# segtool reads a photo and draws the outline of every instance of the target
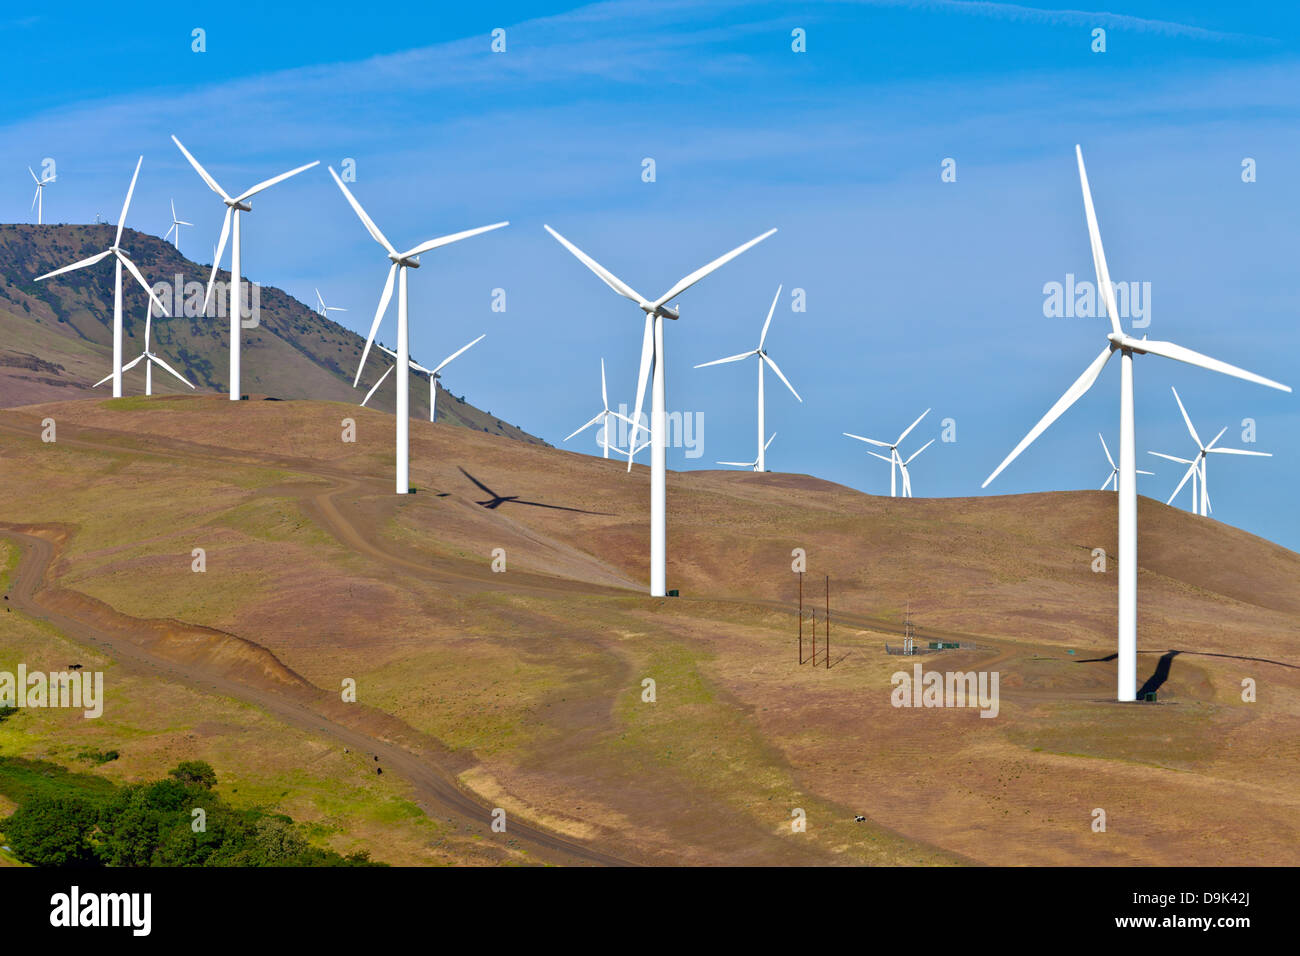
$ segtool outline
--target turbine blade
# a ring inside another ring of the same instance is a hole
[[[314,290],[322,311],[323,312],[327,311],[327,308],[319,292],[318,288]]]
[[[163,315],[170,316],[170,313],[165,303],[159,298],[132,261],[123,253],[119,250],[115,249],[116,254],[131,274],[146,292],[149,298]]]
[[[908,465],[933,443],[935,439],[931,439],[917,451],[912,454],[906,461],[902,462],[903,465]]]
[[[360,378],[365,366],[368,354],[384,314],[392,296],[395,278],[399,265],[394,262],[390,267],[387,278],[363,352],[354,381],[354,387],[357,387]]]
[[[1227,431],[1227,426],[1224,426],[1211,442],[1203,449],[1207,451],[1212,450],[1222,436]]]
[[[882,455],[876,452],[870,451],[869,450],[868,454],[881,460],[889,462],[892,464],[894,462],[894,458],[892,456],[888,456]]]
[[[1195,429],[1175,388],[1171,386],[1171,390],[1175,398],[1185,423],[1198,448],[1205,448]]]
[[[361,403],[364,407],[396,366],[395,365],[390,365],[381,377],[371,388]]]
[[[1191,460],[1173,456],[1167,454],[1150,451],[1147,453],[1149,454],[1182,464],[1192,464]]]
[[[760,352],[764,346],[766,336],[773,317],[775,308],[783,286],[779,284],[764,324],[760,338],[759,348]]]
[[[146,353],[142,353],[142,354],[122,367],[122,372],[124,373],[134,368],[142,360],[146,357]]]
[[[772,442],[775,438],[777,433],[775,431],[764,445],[765,452],[770,446]]]
[[[760,357],[776,374],[798,400],[802,402],[801,397],[789,382],[775,362],[765,353],[760,353]]]
[[[1135,472],[1141,475],[1154,476],[1153,472],[1146,471],[1139,469]]]
[[[214,254],[212,269],[204,300],[203,313],[207,314],[220,264],[230,232],[232,216],[234,212],[233,207],[228,206],[224,218],[218,244]]]
[[[1181,481],[1180,481],[1166,503],[1171,504],[1188,480],[1196,472],[1197,466],[1195,462],[1191,462]]]
[[[725,461],[717,461],[716,464],[740,467],[754,467],[757,461],[741,463],[743,462]]]
[[[1265,453],[1253,451],[1229,448],[1206,448],[1207,452],[1260,457],[1272,457],[1272,453]]]
[[[29,172],[35,182],[39,185],[41,184],[41,180],[34,172],[29,165]]]
[[[1126,337],[1124,345],[1131,345],[1135,350],[1158,355],[1205,369],[1228,375],[1287,392],[1293,391],[1290,387],[1170,342],[1149,340],[1133,340]]]
[[[1112,353],[1112,349],[1109,343],[1054,405],[983,483],[980,487],[985,488],[1030,444],[1084,394],[1092,387]]]
[[[52,271],[38,277],[33,281],[39,281],[95,264],[112,254],[113,250],[109,249],[95,255]]]
[[[1080,146],[1076,144],[1076,154],[1095,270],[1098,280],[1098,284],[1114,333],[1122,335],[1113,290],[1111,284],[1088,180]]]
[[[774,228],[723,255],[685,277],[676,284],[666,293],[653,303],[656,309],[676,297],[714,271],[768,237],[778,230]]]
[[[387,250],[392,256],[398,256],[397,251],[377,227],[332,167],[329,167],[329,172],[351,206],[371,236]]]
[[[567,441],[593,425],[598,424],[604,416],[605,413],[603,411],[566,437],[563,441]]]
[[[468,230],[426,241],[401,254],[401,258],[410,258],[439,247],[451,244],[480,234],[498,229],[509,225],[508,220]]]
[[[485,337],[484,333],[458,350],[447,357],[433,369],[431,374],[435,375],[439,372],[454,360]]]
[[[641,305],[648,301],[628,285],[573,244],[548,225],[544,224],[544,228],[548,232],[615,292]]]
[[[109,374],[99,381],[94,384],[91,388],[96,388],[104,384],[114,377],[114,373],[110,372]]]
[[[164,361],[156,356],[150,354],[150,360],[171,374],[192,389],[196,387]]]
[[[697,369],[710,366],[734,362],[747,358],[758,353],[754,349],[747,352],[708,362],[699,364],[693,367]]]
[[[1108,488],[1112,480],[1116,476],[1116,472],[1113,470],[1103,483],[1099,490],[1104,491]]]
[[[227,194],[215,180],[199,163],[180,142],[175,135],[170,136],[196,171],[209,187],[225,201],[231,201],[231,197]]]
[[[888,443],[883,442],[850,433],[841,433],[846,436],[875,446],[886,448],[890,447]]]
[[[142,162],[142,154],[138,160],[124,202],[117,226],[117,231],[114,246],[119,246],[127,214]]]
[[[629,440],[630,444],[634,444],[636,440],[637,430],[641,428],[640,422],[646,386],[654,351],[653,332],[654,317],[651,313],[647,313],[645,319],[642,351],[638,375],[637,391],[633,419],[636,424]],[[628,470],[630,473],[632,460],[630,456]]]
[[[1113,471],[1117,467],[1100,432],[1098,434],[1109,464],[1110,464]]]
[[[608,411],[609,407],[607,393],[605,365],[602,357],[600,361],[602,386],[602,404],[604,409]]]
[[[933,409],[928,409],[920,416],[902,433],[894,444],[896,448],[906,437],[929,413]]]
[[[319,161],[314,161],[264,181],[250,188],[236,198],[235,202],[242,202],[265,189],[315,166],[319,165]]]

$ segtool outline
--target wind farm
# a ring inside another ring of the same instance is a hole
[[[1100,888],[1075,900],[1079,925],[1120,918],[1150,868],[1205,868],[1197,892],[1298,862],[1300,796],[1300,523],[1289,505],[1297,441],[1289,246],[1300,185],[1278,114],[1261,120],[1258,101],[1289,68],[1286,44],[1264,47],[1224,10],[1187,23],[1117,12],[816,4],[808,10],[594,5],[525,18],[504,7],[491,34],[454,11],[404,10],[400,35],[267,9],[240,35],[200,28],[172,55],[157,24],[111,25],[36,96],[30,56],[16,57],[15,119],[4,121],[13,195],[0,195],[0,745],[0,868],[49,896],[130,866],[157,892],[158,935],[200,866],[228,894],[236,868],[296,868],[285,889],[220,897],[232,927],[274,906],[309,924],[358,912],[356,867],[849,867],[885,875],[871,912],[924,898],[943,906],[1059,913],[1061,902],[999,882],[1077,867]],[[128,41],[156,52],[110,68],[100,47]],[[970,866],[989,874],[974,891],[940,872]],[[961,43],[982,44],[979,65],[953,55]]]

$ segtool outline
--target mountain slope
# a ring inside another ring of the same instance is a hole
[[[0,225],[0,408],[95,394],[88,388],[111,370],[113,267],[110,260],[38,283],[34,277],[107,249],[116,231],[111,225],[9,225]],[[364,340],[275,287],[262,286],[259,297],[259,326],[245,331],[242,347],[242,389],[245,394],[290,399],[315,399],[357,403],[365,393],[351,386]],[[175,317],[154,317],[153,350],[201,389],[222,393],[228,391],[228,321],[222,300],[220,317],[197,316],[210,269],[182,257],[169,242],[127,228],[122,246],[151,283],[165,282],[182,291],[179,310],[171,293],[164,298]],[[450,394],[439,384],[438,408],[441,421],[530,443],[541,441]],[[145,296],[135,280],[123,274],[124,362],[134,359],[143,349]],[[411,375],[411,417],[428,419],[428,379]],[[362,381],[362,390],[377,380],[389,365],[389,358],[373,348]],[[391,412],[396,399],[392,377],[371,401],[374,407]],[[190,391],[165,373],[154,374],[154,389],[161,394]],[[127,373],[125,394],[143,393],[143,368]]]

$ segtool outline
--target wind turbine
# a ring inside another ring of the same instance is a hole
[[[757,349],[720,359],[696,365],[696,369],[710,366],[735,362],[754,356],[758,357],[757,426],[757,457],[754,465],[756,471],[763,472],[767,470],[765,466],[765,452],[770,440],[764,444],[765,421],[764,364],[769,365],[796,398],[802,403],[801,398],[765,350],[764,343],[783,286],[779,285],[770,308],[760,336],[760,340]]]
[[[229,235],[231,239],[231,290],[228,297],[231,328],[230,339],[230,401],[241,400],[241,348],[243,299],[240,293],[241,275],[241,246],[240,213],[252,211],[246,200],[267,188],[317,165],[320,161],[314,161],[261,182],[233,198],[228,194],[173,134],[172,139],[209,188],[219,196],[227,207],[219,240],[216,248],[203,308],[205,315],[212,295],[221,257]]]
[[[326,305],[320,293],[318,287],[315,291],[320,307],[318,311],[319,315],[328,318],[328,311],[347,311],[347,309],[342,307],[330,307]]]
[[[635,447],[635,436],[639,426],[629,418],[610,409],[607,394],[606,376],[603,356],[601,362],[602,400],[602,411],[582,426],[563,439],[566,442],[588,428],[598,423],[602,423],[601,442],[603,449],[603,458],[608,459],[610,446],[609,441],[609,425],[611,416],[624,422],[633,427],[633,431],[628,443],[630,448]]]
[[[123,345],[122,292],[122,271],[123,265],[145,290],[149,298],[163,315],[170,315],[165,304],[158,297],[135,265],[119,247],[130,202],[142,162],[142,155],[137,162],[118,222],[114,243],[105,251],[37,277],[35,282],[95,264],[110,255],[115,255],[115,270],[113,336],[113,397],[122,397],[122,349]]]
[[[679,319],[678,311],[665,305],[705,277],[774,233],[774,228],[743,244],[683,278],[655,301],[646,299],[546,224],[545,229],[615,292],[633,301],[645,314],[645,320],[635,413],[633,419],[638,423],[629,441],[630,447],[635,447],[637,429],[645,428],[639,425],[647,375],[653,370],[651,425],[651,518],[650,595],[659,597],[666,596],[666,393],[663,318]],[[633,452],[629,457],[628,471],[631,470]]]
[[[391,263],[386,281],[357,371],[354,387],[358,384],[370,349],[392,295],[395,277],[398,285],[398,308],[397,367],[406,367],[410,364],[407,281],[407,269],[420,267],[419,256],[433,249],[509,225],[505,221],[429,240],[399,254],[364,210],[331,166],[329,172],[371,236],[384,248]],[[396,472],[395,485],[397,494],[409,494],[409,375],[398,375],[397,380],[396,430]]]
[[[29,165],[29,172],[32,176],[36,184],[36,190],[33,201],[32,206],[36,208],[38,215],[38,225],[43,224],[43,190],[48,184],[56,181],[56,175],[38,177]]]
[[[762,455],[770,445],[776,436],[775,431],[759,451],[759,457],[750,462],[719,461],[715,464],[750,468],[757,472],[766,470],[761,466],[762,459]]]
[[[1272,457],[1270,453],[1218,447],[1217,443],[1227,429],[1226,425],[1207,446],[1202,443],[1176,390],[1172,389],[1175,398],[1189,432],[1198,449],[1196,459],[1188,460],[1157,452],[1148,452],[1152,455],[1188,465],[1187,471],[1166,504],[1171,504],[1190,476],[1192,480],[1193,512],[1205,516],[1212,512],[1208,491],[1208,480],[1207,463],[1209,454],[1230,454],[1261,457]],[[1199,476],[1199,497],[1197,490],[1197,480]]]
[[[898,447],[905,438],[929,413],[933,409],[928,409],[903,431],[894,443],[890,443],[868,438],[850,433],[842,433],[846,436],[875,446],[889,449],[891,454],[887,457],[871,452],[874,456],[891,462],[891,497],[897,497],[896,466],[904,464],[898,452]],[[909,485],[905,483],[904,496],[911,497],[907,490]]]
[[[165,239],[175,233],[174,245],[178,252],[180,249],[179,244],[180,226],[192,226],[192,223],[178,219],[175,212],[174,199],[171,200],[172,224],[163,239]],[[215,260],[215,249],[214,251],[214,262]]]
[[[152,366],[156,364],[192,389],[196,387],[150,350],[152,307],[147,302],[146,307],[146,323],[144,351],[135,359],[122,368],[123,373],[130,370],[142,361],[145,361],[146,379],[145,396],[152,396]],[[97,388],[113,377],[112,373],[92,386]]]
[[[1099,490],[1104,491],[1113,484],[1118,492],[1118,479],[1119,469],[1112,457],[1102,435],[1098,433],[1105,455],[1111,467],[1111,471],[1107,478]],[[1155,473],[1138,469],[1137,474],[1150,476]]]
[[[1099,292],[1102,296],[1111,325],[1106,346],[1044,416],[983,483],[986,488],[1000,472],[1085,393],[1093,386],[1111,355],[1119,351],[1121,359],[1120,463],[1117,477],[1119,562],[1118,574],[1117,695],[1120,701],[1136,700],[1137,547],[1137,508],[1133,360],[1135,355],[1152,354],[1288,392],[1290,387],[1169,342],[1134,338],[1122,332],[1080,146],[1076,145],[1076,156]]]
[[[434,422],[436,418],[436,391],[435,382],[441,377],[440,372],[457,357],[484,338],[483,334],[446,358],[432,370],[427,369],[412,360],[408,360],[409,368],[417,373],[430,375],[430,422]],[[360,405],[365,406],[369,400],[396,366],[395,364],[389,367],[367,394]],[[380,344],[376,346],[386,354],[396,359],[396,353]]]

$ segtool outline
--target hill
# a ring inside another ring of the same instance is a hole
[[[39,283],[33,278],[106,249],[114,241],[114,225],[0,225],[0,408],[94,393],[89,388],[112,370],[113,267],[110,260]],[[351,388],[365,340],[280,290],[264,285],[259,294],[259,327],[246,330],[242,345],[242,387],[245,394],[358,403],[366,391]],[[153,350],[202,390],[227,393],[229,368],[229,319],[186,314],[153,319]],[[182,290],[182,307],[171,312],[198,313],[203,293],[185,309],[185,287],[206,286],[211,267],[185,260],[169,242],[128,228],[123,234],[123,247],[150,282],[166,282]],[[453,424],[533,444],[540,440],[450,394],[439,384],[439,418]],[[128,274],[123,276],[124,361],[130,361],[143,350],[145,294]],[[411,415],[428,419],[428,378],[411,375]],[[362,382],[366,390],[390,365],[387,357],[373,349]],[[376,408],[392,412],[396,400],[392,377],[371,401]],[[154,391],[165,394],[189,390],[162,372],[154,376]],[[123,394],[143,394],[143,370],[138,367],[127,378]],[[230,274],[222,269],[218,277],[227,282]]]
[[[51,712],[18,714],[0,725],[0,747],[37,760],[90,747],[122,754],[96,771],[116,779],[150,779],[181,759],[205,759],[248,800],[270,794],[340,854],[362,849],[391,863],[476,862],[823,864],[1296,864],[1300,827],[1300,556],[1236,529],[1140,498],[1139,676],[1159,694],[1156,704],[1114,704],[1115,565],[1094,571],[1094,548],[1115,554],[1115,495],[1101,491],[935,500],[877,498],[804,475],[707,472],[668,473],[668,583],[681,598],[646,597],[648,470],[454,427],[412,424],[412,496],[391,494],[392,442],[385,415],[361,409],[355,445],[339,441],[339,405],[321,402],[234,405],[214,397],[63,401],[0,412],[0,545],[14,551],[5,627],[21,626],[28,667],[64,666],[67,653],[98,655],[116,692],[99,724]],[[990,720],[972,708],[896,708],[893,675],[913,669],[999,674],[1000,706]],[[805,609],[818,611],[818,664],[799,663],[793,548],[806,549]],[[909,604],[923,644],[946,636],[975,646],[908,659],[887,655]],[[823,577],[830,576],[830,668],[826,667]],[[57,421],[57,443],[40,441],[42,419]],[[495,807],[510,821],[504,834],[489,828]],[[1108,814],[1105,833],[1093,830],[1096,808]],[[194,573],[194,548],[204,549],[206,569]],[[357,703],[339,700],[354,680]]]

